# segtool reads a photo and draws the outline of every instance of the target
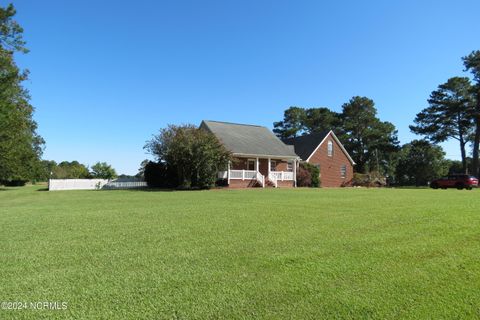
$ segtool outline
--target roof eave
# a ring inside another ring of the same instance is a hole
[[[248,157],[275,158],[297,159],[300,159],[300,157],[296,155],[295,156],[291,155],[276,155],[258,154],[254,154],[238,153],[232,152],[232,155],[235,156]]]

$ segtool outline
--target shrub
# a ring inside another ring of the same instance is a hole
[[[26,180],[9,180],[5,181],[0,181],[0,185],[3,185],[13,187],[25,186],[28,181]]]
[[[176,174],[176,170],[169,169],[165,163],[158,163],[150,161],[144,166],[144,178],[147,183],[148,187],[155,188],[174,188],[178,186]]]
[[[299,166],[299,167],[296,174],[297,184],[298,187],[312,187],[312,179],[310,171],[309,171],[302,166]]]
[[[312,164],[304,162],[303,162],[301,163],[300,164],[299,169],[301,168],[308,171],[310,175],[310,182],[311,180],[309,187],[319,187],[320,185],[320,179],[319,177],[320,173],[319,168]],[[297,175],[298,177],[298,173],[297,171]],[[297,185],[298,187],[298,183],[297,181]]]
[[[354,173],[351,183],[352,186],[373,187],[381,187],[386,186],[386,179],[384,176],[377,172],[371,172],[366,174],[358,173]]]

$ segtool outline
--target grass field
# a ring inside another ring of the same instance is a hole
[[[307,319],[341,318],[346,319],[423,319],[480,319],[480,190],[469,191],[414,189],[270,189],[180,192],[114,191],[41,191],[38,186],[0,190],[0,301],[40,302],[49,301],[67,302],[67,310],[0,310],[0,319],[216,319],[264,318]]]

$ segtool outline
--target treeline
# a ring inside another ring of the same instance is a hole
[[[478,176],[479,162],[478,153],[480,138],[480,51],[475,51],[462,58],[465,70],[471,72],[474,82],[467,77],[453,77],[449,79],[430,94],[427,107],[417,114],[410,128],[412,132],[421,135],[423,139],[415,140],[401,146],[398,140],[397,131],[393,123],[379,120],[374,101],[366,97],[355,96],[341,106],[341,112],[335,112],[327,108],[306,108],[293,106],[285,110],[283,120],[274,123],[274,132],[281,138],[288,138],[311,133],[333,130],[342,141],[356,163],[355,169],[357,173],[376,176],[381,175],[387,178],[391,184],[414,185],[424,185],[432,179],[450,173],[469,173]],[[445,159],[445,152],[438,144],[451,139],[458,140],[461,157],[461,162]],[[470,147],[472,158],[468,157]]]
[[[77,161],[64,161],[57,164],[55,161],[49,160],[42,160],[38,170],[34,176],[33,181],[48,181],[48,179],[89,179],[93,178],[106,179],[113,179],[117,177],[116,170],[110,165],[105,162],[96,162],[91,168]]]
[[[356,172],[366,173],[374,170],[381,171],[387,174],[391,174],[393,170],[391,155],[399,150],[399,145],[396,128],[392,123],[380,120],[377,116],[377,111],[374,101],[366,97],[355,96],[342,106],[342,112],[338,113],[324,107],[320,108],[314,108],[290,107],[285,111],[283,120],[274,123],[274,133],[281,138],[288,138],[311,133],[333,130],[342,141],[356,163]]]

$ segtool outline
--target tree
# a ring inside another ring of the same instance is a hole
[[[53,172],[57,166],[56,162],[52,160],[43,160],[39,162],[35,176],[34,175],[33,180],[38,181],[48,181],[52,176]]]
[[[295,137],[304,133],[305,127],[306,111],[304,108],[292,106],[284,111],[284,119],[278,122],[274,122],[274,127],[273,131],[278,137],[282,139]]]
[[[177,185],[182,188],[209,188],[215,184],[217,172],[226,168],[229,160],[231,160],[231,155],[212,133],[191,125],[178,126],[170,125],[167,128],[161,129],[159,134],[154,136],[144,147],[150,153],[156,157],[158,163],[166,164],[167,170],[175,170],[178,181]]]
[[[91,178],[90,173],[86,165],[81,164],[77,161],[67,162],[69,161],[64,161],[60,163],[53,169],[52,178],[57,179],[82,179]]]
[[[144,159],[140,164],[140,166],[136,175],[134,176],[137,178],[144,179],[145,177],[145,171],[147,166],[151,161],[147,159]]]
[[[423,186],[433,179],[440,177],[448,173],[450,163],[445,158],[445,153],[441,147],[433,144],[426,140],[415,140],[402,146],[400,153],[400,159],[397,166],[397,171],[396,175],[398,183],[402,185],[408,185]]]
[[[345,146],[356,163],[356,171],[365,173],[374,168],[378,171],[383,167],[389,167],[390,155],[398,150],[398,143],[397,132],[394,125],[389,122],[383,122],[378,119],[376,115],[377,111],[374,104],[373,100],[366,97],[355,96],[342,106],[342,132],[340,135],[345,143]],[[384,171],[389,169],[384,168]]]
[[[480,50],[472,51],[469,55],[462,58],[464,63],[465,71],[469,71],[472,73],[475,83],[475,85],[473,89],[476,100],[475,107],[474,115],[475,129],[475,133],[473,143],[473,150],[472,155],[473,159],[472,166],[472,173],[478,177],[479,171],[479,154],[480,132]]]
[[[303,126],[305,131],[308,133],[321,132],[332,130],[337,131],[341,126],[341,119],[340,114],[329,109],[324,107],[318,108],[312,108],[306,109],[306,115]]]
[[[109,165],[105,162],[98,162],[92,166],[91,169],[91,173],[92,177],[102,179],[113,179],[117,177],[117,174],[114,168],[110,165]]]
[[[417,134],[424,135],[426,139],[434,143],[438,143],[443,142],[451,138],[458,140],[460,145],[463,173],[467,172],[466,152],[465,147],[469,140],[474,128],[474,121],[475,105],[472,87],[469,78],[463,77],[454,77],[449,79],[446,83],[439,85],[438,89],[432,92],[428,101],[429,106],[416,115],[414,122],[416,124],[410,126],[411,131]]]
[[[282,139],[295,137],[300,135],[338,129],[341,125],[340,115],[325,107],[315,108],[289,107],[284,113],[284,119],[278,122],[274,122],[274,127],[273,131],[278,137]]]
[[[15,52],[24,53],[28,52],[22,37],[23,29],[13,18],[16,12],[12,4],[4,8],[0,7],[0,180],[28,180],[33,178],[37,173],[44,140],[36,133],[37,125],[32,117],[34,109],[29,103],[30,98],[27,90],[22,86],[22,82],[28,79],[28,71],[19,69],[14,60]]]

